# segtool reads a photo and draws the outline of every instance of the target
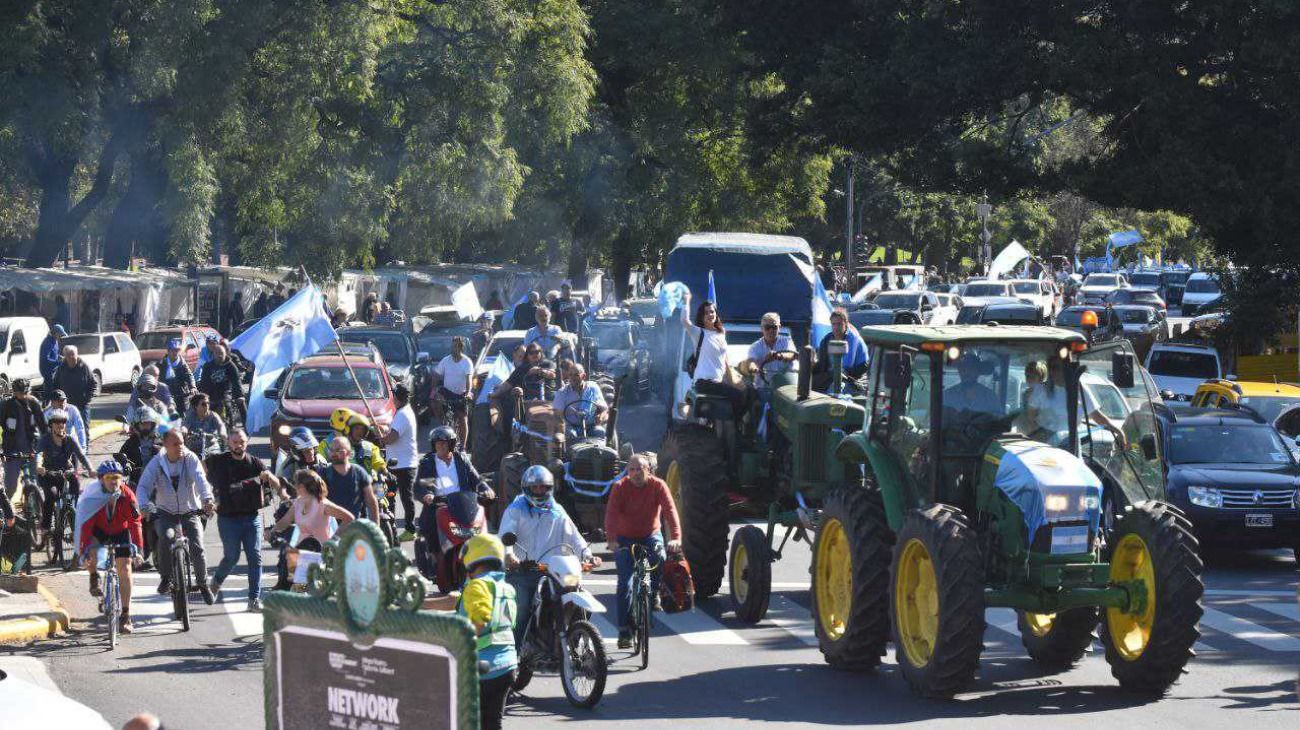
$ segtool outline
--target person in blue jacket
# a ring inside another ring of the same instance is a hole
[[[41,344],[39,350],[39,369],[44,382],[49,382],[61,360],[61,352],[59,342],[61,338],[66,337],[67,333],[62,325],[55,324]]]

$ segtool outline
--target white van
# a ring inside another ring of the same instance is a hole
[[[43,378],[40,372],[39,353],[40,346],[49,333],[49,325],[43,317],[0,317],[0,394],[7,396],[11,393],[10,383],[19,378],[27,379],[34,387],[43,383]]]
[[[133,386],[142,372],[142,364],[140,354],[136,346],[128,334],[120,332],[102,332],[85,334],[69,335],[61,340],[60,346],[76,346],[80,358],[85,361],[102,387],[127,384]]]

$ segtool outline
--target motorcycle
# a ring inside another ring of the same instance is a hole
[[[395,478],[390,471],[385,470],[377,473],[374,482],[374,489],[380,512],[378,521],[380,529],[390,546],[397,547],[401,545],[394,505],[397,499]],[[390,462],[390,468],[394,462]]]
[[[417,536],[414,547],[417,568],[426,579],[434,581],[440,592],[445,593],[460,589],[465,581],[465,570],[461,559],[462,547],[471,537],[486,532],[487,527],[486,514],[475,493],[470,491],[457,491],[434,503],[439,550],[435,558],[424,535]]]
[[[531,561],[527,555],[516,569],[540,571],[543,575],[537,586],[530,616],[517,618],[527,622],[518,649],[519,662],[517,677],[512,688],[516,693],[525,689],[536,671],[558,671],[566,697],[577,708],[592,708],[598,703],[604,692],[608,668],[602,637],[588,618],[593,613],[605,613],[605,608],[593,595],[582,588],[582,573],[590,567],[583,564],[567,545],[562,544]],[[513,533],[506,533],[501,540],[507,547],[516,545],[517,539]]]

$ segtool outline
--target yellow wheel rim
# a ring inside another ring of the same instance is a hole
[[[1112,644],[1120,656],[1127,661],[1135,661],[1141,656],[1150,640],[1156,607],[1156,586],[1151,555],[1144,541],[1137,534],[1127,534],[1122,538],[1113,551],[1110,573],[1111,583],[1141,581],[1146,587],[1147,599],[1145,608],[1140,615],[1113,608],[1107,609],[1107,622]]]
[[[904,547],[899,561],[894,589],[899,638],[905,657],[913,667],[925,667],[932,656],[939,629],[939,602],[936,578],[932,561],[927,548],[918,538],[912,538]]]
[[[837,642],[845,633],[852,604],[852,562],[846,530],[838,519],[832,518],[821,525],[815,560],[814,588],[817,601],[818,619],[826,637]]]
[[[1056,614],[1042,614],[1026,612],[1024,615],[1029,629],[1034,636],[1039,637],[1046,636],[1052,629]]]
[[[747,600],[748,588],[748,557],[747,550],[743,544],[739,544],[736,549],[731,568],[731,584],[732,594],[736,602],[742,604]]]
[[[665,482],[668,488],[674,503],[678,510],[678,515],[682,514],[680,475],[680,470],[678,462],[674,460],[669,465],[665,473]]]

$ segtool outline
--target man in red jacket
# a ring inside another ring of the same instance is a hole
[[[652,474],[646,457],[635,453],[628,462],[627,476],[613,486],[607,505],[605,530],[610,550],[614,552],[618,578],[617,588],[618,646],[624,649],[631,646],[631,630],[629,624],[631,583],[633,578],[634,560],[631,553],[631,545],[640,545],[648,551],[651,564],[655,569],[652,575],[652,593],[655,610],[659,608],[659,567],[664,559],[664,545],[661,533],[661,522],[666,523],[669,540],[667,546],[669,552],[677,553],[681,546],[681,530],[677,511],[666,483]]]
[[[110,549],[117,564],[121,605],[120,630],[124,634],[133,632],[130,617],[132,586],[132,568],[139,563],[138,553],[144,548],[140,509],[134,493],[124,482],[123,467],[111,458],[98,465],[97,473],[102,493],[89,487],[84,498],[102,499],[103,503],[82,525],[79,541],[80,553],[90,559],[92,545],[98,546],[94,560],[96,565],[104,566],[109,558]],[[90,578],[90,593],[96,596],[102,595],[97,572],[92,572]]]

